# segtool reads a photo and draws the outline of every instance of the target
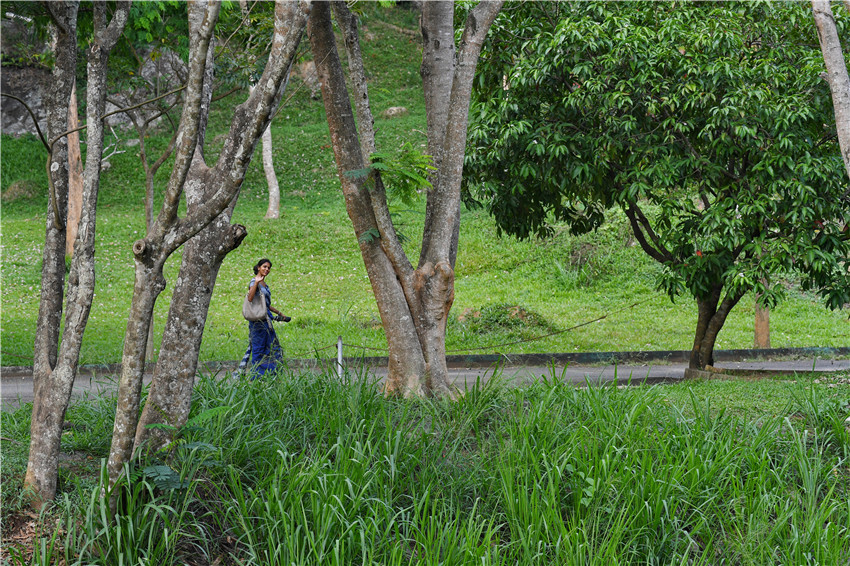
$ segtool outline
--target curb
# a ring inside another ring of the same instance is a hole
[[[525,366],[619,364],[674,363],[688,363],[691,354],[690,350],[662,350],[658,351],[593,352],[518,354],[446,355],[448,368],[482,368],[497,365],[506,366]],[[850,347],[805,347],[799,348],[746,349],[715,350],[714,357],[716,362],[733,362],[753,359],[760,360],[775,358],[810,358],[830,359],[850,357]],[[78,367],[78,376],[116,375],[121,372],[120,364],[89,364]],[[388,357],[343,357],[345,365],[360,364],[372,367],[385,367],[388,363]],[[288,359],[290,367],[313,368],[337,361],[335,357],[327,358],[299,359]],[[5,366],[0,369],[0,376],[27,377],[32,375],[32,366]],[[215,371],[225,369],[235,369],[236,361],[210,361],[199,364],[199,371]],[[152,370],[156,363],[150,363],[145,371]]]

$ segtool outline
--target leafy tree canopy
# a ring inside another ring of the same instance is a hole
[[[807,3],[587,2],[529,3],[508,7],[494,25],[482,56],[472,110],[465,173],[467,202],[485,203],[502,231],[522,238],[549,233],[551,222],[567,222],[576,233],[591,231],[603,221],[605,209],[619,205],[625,212],[644,251],[666,266],[660,284],[673,297],[687,290],[700,301],[712,300],[716,306],[722,288],[733,306],[747,290],[759,291],[765,304],[774,304],[782,295],[777,275],[798,271],[805,289],[818,289],[833,309],[850,302],[848,223],[850,219],[850,201],[837,146],[828,84],[821,77],[823,63]],[[838,23],[845,32],[850,25],[846,18]]]

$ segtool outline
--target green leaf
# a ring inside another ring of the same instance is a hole
[[[145,428],[155,430],[159,430],[176,431],[178,427],[164,423],[152,423],[146,425]]]
[[[365,177],[369,175],[372,171],[371,166],[366,168],[358,169],[354,170],[350,170],[343,173],[343,175],[349,178],[354,179],[360,179]]]
[[[220,407],[211,408],[206,410],[188,420],[187,425],[198,425],[213,418],[231,411],[231,406],[218,406]]]
[[[381,238],[380,233],[376,228],[372,228],[367,230],[358,238],[358,242],[365,243],[371,243],[376,240]]]

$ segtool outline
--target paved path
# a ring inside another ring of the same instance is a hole
[[[679,363],[653,365],[640,365],[558,366],[554,368],[538,366],[491,368],[449,368],[451,378],[458,387],[471,387],[479,380],[486,382],[496,375],[513,385],[522,385],[544,378],[555,378],[579,385],[587,383],[609,383],[615,381],[619,384],[673,382],[683,379],[686,365]],[[803,360],[790,361],[726,362],[718,365],[724,368],[735,369],[809,372],[850,371],[850,360]],[[32,376],[24,369],[3,368],[0,374],[0,396],[3,410],[10,410],[33,400]],[[117,377],[84,369],[75,381],[73,393],[74,397],[99,394],[116,390]],[[378,367],[368,370],[380,378],[386,377],[386,368]],[[146,373],[144,382],[149,383],[151,375]]]

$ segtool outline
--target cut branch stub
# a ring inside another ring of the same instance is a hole
[[[137,258],[141,260],[145,254],[147,250],[147,244],[144,239],[140,239],[135,241],[132,248],[134,254]]]

